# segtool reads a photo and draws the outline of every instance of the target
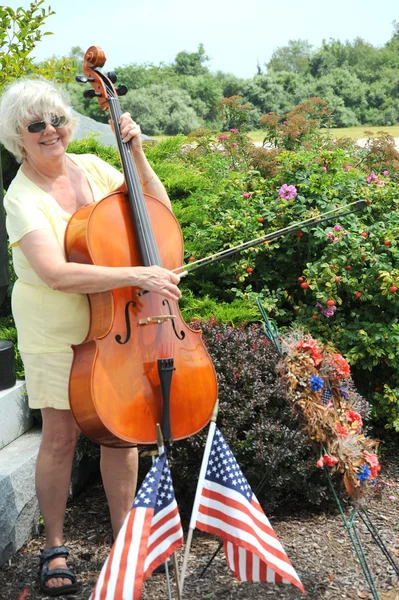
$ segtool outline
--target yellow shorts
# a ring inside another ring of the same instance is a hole
[[[53,408],[63,410],[70,410],[68,395],[68,391],[69,379],[73,357],[72,349],[69,353],[46,353],[42,354],[24,353],[20,353],[24,363],[26,383],[29,405],[31,409]]]

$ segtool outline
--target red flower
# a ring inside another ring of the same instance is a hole
[[[371,474],[370,475],[370,479],[374,479],[376,478],[378,473],[381,469],[381,467],[379,463],[379,460],[375,453],[371,453],[365,450],[362,452],[366,462],[370,467]]]
[[[338,423],[337,422],[336,430],[337,428],[337,432],[343,439],[347,438],[349,434],[347,428]]]
[[[332,455],[325,454],[325,455],[318,460],[316,464],[317,468],[323,468],[326,464],[329,468],[337,464],[338,462],[338,458]]]
[[[311,356],[315,366],[317,367],[322,361],[322,355],[320,350],[315,339],[310,339],[308,340],[301,340],[296,346],[297,349],[300,350],[310,351]]]
[[[330,467],[331,467],[337,464],[338,462],[338,458],[334,456],[328,455],[324,455],[325,463],[326,464]]]
[[[361,428],[363,424],[362,419],[362,417],[356,412],[352,410],[347,410],[346,413],[348,420],[351,425],[357,423],[358,423],[358,428]]]
[[[371,453],[365,450],[364,449],[363,454],[365,459],[368,464],[372,467],[380,466],[379,465],[379,460],[376,454],[375,453]]]
[[[348,377],[350,373],[350,369],[349,365],[345,360],[340,354],[331,354],[330,356],[331,362],[334,368],[334,375],[340,379],[344,379]]]

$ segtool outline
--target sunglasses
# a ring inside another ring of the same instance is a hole
[[[31,133],[37,133],[41,132],[45,130],[47,125],[46,121],[42,120],[40,121],[36,121],[31,123],[27,126],[27,130]],[[68,119],[64,116],[52,115],[50,120],[50,124],[55,128],[60,128],[66,125]]]

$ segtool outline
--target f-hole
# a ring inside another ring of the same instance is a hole
[[[177,332],[175,324],[174,319],[172,319],[172,324],[173,330],[176,336],[179,340],[183,340],[184,339],[186,334],[185,333],[182,329],[180,332],[180,334]],[[163,305],[167,305],[169,312],[170,315],[173,315],[169,302],[166,298],[162,303]]]
[[[133,308],[137,308],[137,304],[132,300],[131,300],[125,304],[125,315],[126,333],[126,337],[124,341],[122,341],[122,339],[121,335],[117,334],[115,337],[116,342],[121,345],[126,344],[129,340],[131,336],[131,328],[129,312],[129,307],[131,304]]]

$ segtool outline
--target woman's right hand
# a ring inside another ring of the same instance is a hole
[[[177,286],[180,281],[180,275],[158,266],[152,266],[148,267],[135,267],[135,274],[136,280],[134,285],[148,291],[157,293],[169,299],[178,300],[181,298],[181,292]]]

